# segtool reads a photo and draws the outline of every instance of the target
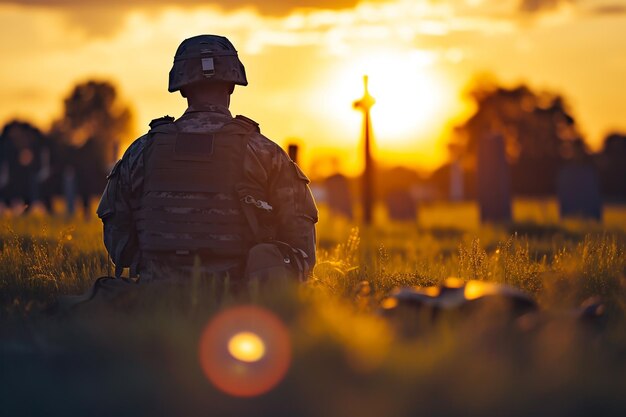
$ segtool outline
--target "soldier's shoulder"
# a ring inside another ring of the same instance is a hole
[[[131,158],[137,154],[142,152],[147,142],[149,135],[147,133],[134,140],[124,153],[122,159],[127,159]]]
[[[124,158],[131,158],[136,155],[141,153],[145,147],[150,138],[150,135],[161,129],[165,128],[169,126],[173,125],[175,118],[171,116],[167,115],[152,120],[149,124],[149,131],[132,142],[132,143],[128,148],[123,157]]]
[[[234,122],[239,123],[247,127],[252,130],[259,131],[260,133],[260,128],[259,123],[252,119],[246,116],[242,115],[236,115],[233,119]]]
[[[148,132],[149,136],[154,135],[160,133],[171,133],[176,131],[176,127],[174,123],[175,119],[171,116],[167,115],[162,117],[154,119],[148,124],[150,128]]]
[[[256,145],[273,148],[276,147],[280,147],[276,143],[264,135],[261,131],[259,123],[252,119],[248,117],[241,115],[237,115],[233,118],[231,123],[236,125],[244,129],[249,133],[250,137],[250,141],[253,146]]]
[[[142,155],[147,142],[149,137],[147,133],[134,140],[131,144],[126,150],[123,155],[121,159],[121,164],[129,167],[134,165],[138,161]]]
[[[161,126],[163,126],[174,123],[175,119],[174,117],[167,115],[160,117],[152,120],[149,124],[150,129],[152,130]]]
[[[152,134],[159,130],[166,128],[169,126],[173,126],[174,118],[170,116],[164,116],[152,120],[149,124],[149,131],[143,135],[134,140],[125,152],[122,158],[122,163],[132,166],[136,163],[141,156],[149,141]]]
[[[250,148],[258,154],[264,154],[273,159],[277,157],[282,158],[283,156],[287,156],[282,147],[272,140],[260,132],[256,132],[251,134],[248,141]]]
[[[231,125],[236,125],[238,129],[242,129],[249,134],[249,144],[253,150],[269,152],[275,151],[274,152],[281,150],[280,146],[266,136],[262,134],[259,123],[248,117],[241,115],[236,115],[231,121]]]

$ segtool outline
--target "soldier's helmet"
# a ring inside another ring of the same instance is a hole
[[[176,52],[173,65],[169,75],[169,92],[179,91],[184,86],[203,81],[228,82],[244,86],[248,84],[244,67],[238,57],[236,50],[230,41],[225,37],[213,35],[199,35],[185,40],[181,43]]]

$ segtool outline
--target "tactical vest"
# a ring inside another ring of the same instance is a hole
[[[249,135],[259,128],[251,122],[236,118],[217,131],[210,133],[199,133],[181,132],[171,120],[151,128],[149,143],[144,152],[144,179],[142,195],[136,217],[139,245],[144,260],[163,260],[172,255],[185,257],[200,255],[204,258],[218,261],[224,258],[243,257],[256,241],[243,211],[237,188],[243,177],[243,168]]]

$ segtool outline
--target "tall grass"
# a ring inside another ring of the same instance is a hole
[[[10,218],[0,221],[0,301],[3,306],[11,305],[16,308],[48,303],[61,294],[76,294],[83,291],[99,276],[106,275],[110,268],[107,255],[101,242],[101,231],[97,222],[85,223],[71,223],[61,219],[33,216],[24,218]]]
[[[584,223],[552,224],[520,223],[505,227],[467,228],[437,225],[435,216],[428,217],[429,224],[391,225],[361,230],[348,223],[325,219],[320,226],[320,245],[314,277],[304,285],[277,291],[258,291],[257,296],[232,291],[231,283],[193,275],[188,285],[172,286],[131,300],[131,308],[121,303],[104,309],[86,308],[70,315],[50,317],[36,313],[61,294],[79,294],[98,276],[106,275],[110,266],[101,239],[101,225],[96,221],[82,222],[43,217],[0,218],[0,383],[0,401],[6,415],[84,415],[101,412],[106,415],[300,415],[304,416],[525,415],[624,415],[623,378],[626,373],[625,349],[626,273],[626,228],[604,229]],[[564,313],[591,295],[601,295],[609,304],[607,331],[577,325],[558,313],[522,332],[516,324],[494,332],[488,316],[458,324],[442,321],[431,326],[429,332],[407,340],[396,335],[393,325],[377,314],[379,302],[394,286],[435,285],[449,276],[499,282],[519,287],[537,297],[543,310]],[[286,380],[266,396],[244,400],[229,398],[213,388],[198,369],[197,350],[198,334],[217,310],[252,301],[275,312],[290,330],[294,358]],[[447,220],[456,220],[454,208],[446,208]]]
[[[308,285],[342,297],[354,297],[367,280],[368,290],[378,299],[395,287],[434,285],[450,276],[467,279],[495,281],[515,286],[535,295],[551,291],[545,285],[565,285],[574,303],[595,294],[609,299],[618,293],[626,271],[626,258],[624,251],[626,232],[619,229],[607,232],[579,234],[582,225],[574,224],[562,229],[546,226],[544,230],[554,229],[552,233],[542,236],[542,226],[525,223],[518,226],[520,233],[510,231],[516,227],[467,230],[410,227],[391,224],[371,229],[346,228],[343,240],[330,244],[322,234],[319,240],[328,242],[320,247],[314,276]],[[23,218],[0,218],[0,301],[6,310],[7,306],[50,302],[60,294],[76,294],[85,290],[96,277],[109,274],[111,269],[101,238],[101,227],[97,219],[89,222],[71,222],[58,218],[32,216]]]

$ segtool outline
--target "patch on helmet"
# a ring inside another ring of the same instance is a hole
[[[201,58],[203,75],[208,78],[214,75],[215,73],[214,61],[212,57],[207,57],[209,58]]]

